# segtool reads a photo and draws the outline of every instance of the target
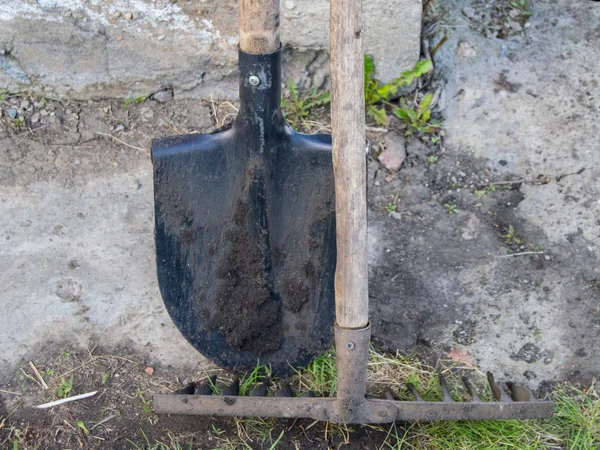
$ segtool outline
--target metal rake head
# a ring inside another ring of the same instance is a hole
[[[239,396],[240,382],[237,378],[218,395],[213,395],[217,379],[215,375],[200,383],[191,383],[181,390],[169,395],[155,396],[155,411],[160,414],[173,414],[219,416],[249,416],[287,418],[303,418],[342,423],[387,423],[395,421],[440,420],[481,420],[546,418],[553,416],[554,404],[549,401],[537,401],[529,390],[513,383],[506,383],[510,391],[510,396],[496,383],[492,374],[488,372],[487,378],[495,401],[487,402],[482,400],[468,379],[462,378],[463,383],[471,396],[471,400],[466,402],[454,401],[443,376],[438,376],[442,392],[442,401],[424,401],[413,384],[406,384],[415,401],[397,401],[392,393],[388,392],[385,399],[369,399],[365,397],[366,387],[366,365],[369,346],[370,328],[362,330],[348,330],[336,328],[336,339],[338,374],[338,396],[333,398],[316,397],[312,392],[296,397],[289,383],[284,382],[280,390],[272,396],[268,396],[271,379],[267,377],[245,396]]]

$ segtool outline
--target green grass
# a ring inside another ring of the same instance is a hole
[[[146,97],[138,97],[134,98],[127,98],[125,101],[123,105],[123,109],[127,109],[133,104],[143,103],[146,99]]]
[[[377,449],[480,450],[510,449],[521,450],[595,450],[600,442],[600,398],[593,388],[581,390],[570,387],[559,387],[549,395],[555,401],[556,413],[553,418],[544,420],[462,421],[400,423],[366,426]],[[435,368],[422,362],[415,355],[383,354],[371,349],[368,364],[367,392],[370,397],[381,398],[390,390],[400,400],[415,400],[407,389],[407,383],[412,383],[425,401],[440,401],[442,397],[438,374],[443,374],[455,401],[469,401],[470,396],[462,384],[459,374],[468,373],[482,400],[491,402],[492,396],[484,375],[475,368],[448,361],[442,361]],[[214,427],[212,432],[216,449],[278,449],[286,433],[297,433],[299,429],[292,429],[284,422],[273,419],[249,418],[233,418],[226,430]],[[311,390],[318,396],[336,396],[337,374],[335,352],[331,350],[313,361],[307,368],[297,372],[290,381],[297,395]],[[335,437],[346,443],[352,442],[352,433],[359,427],[315,422],[304,429],[313,428],[321,433],[323,442]],[[267,367],[258,365],[240,379],[240,393],[246,395],[270,373]],[[177,450],[185,448],[174,442],[149,441],[144,433],[145,447],[134,446],[138,449],[165,450]]]
[[[551,419],[541,420],[419,422],[408,424],[391,424],[368,426],[378,434],[376,441],[384,440],[378,449],[479,450],[509,449],[528,450],[590,450],[597,449],[600,442],[600,396],[591,388],[585,391],[569,387],[555,389],[550,396],[555,402],[557,414]],[[388,391],[392,391],[397,398],[403,400],[415,400],[407,390],[408,381],[415,386],[423,399],[427,401],[441,401],[442,395],[437,373],[443,373],[453,398],[457,401],[468,401],[470,396],[455,373],[458,369],[469,370],[474,386],[481,388],[480,397],[485,401],[491,401],[492,395],[483,375],[474,368],[447,362],[434,368],[424,363],[413,355],[392,355],[382,354],[371,349],[369,358],[367,389],[370,396],[381,398]],[[335,396],[337,388],[337,374],[334,350],[315,359],[306,369],[297,372],[293,380],[293,385],[297,393],[311,391],[320,396]],[[236,419],[236,428],[269,448],[276,448],[276,443],[283,436],[276,420],[248,419]],[[345,441],[352,441],[352,428],[331,424],[321,424],[324,434],[342,436]],[[250,448],[247,443],[222,437],[229,443],[222,448]],[[254,378],[260,383],[260,375],[254,376],[256,369],[249,375],[248,380]]]
[[[312,128],[311,122],[316,118],[317,110],[330,104],[330,92],[319,92],[315,88],[305,92],[301,92],[293,80],[289,80],[287,86],[288,96],[284,97],[281,101],[282,112],[286,120],[291,127],[299,131],[309,132]]]
[[[318,396],[335,396],[337,391],[337,369],[334,356],[334,350],[331,351],[315,359],[311,364],[301,371],[296,371],[298,381],[293,384],[294,388],[303,392],[312,392]]]

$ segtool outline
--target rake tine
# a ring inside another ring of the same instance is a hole
[[[471,383],[466,377],[462,377],[462,379],[463,383],[469,392],[472,397],[472,402],[475,403],[480,403],[482,402],[476,391],[474,387]]]
[[[271,381],[269,376],[267,376],[261,384],[257,387],[251,391],[249,395],[252,397],[266,397],[268,392],[268,388],[270,384],[270,380]]]
[[[217,379],[217,375],[213,375],[206,380],[200,385],[196,385],[196,386],[193,393],[195,395],[212,395],[213,391],[213,387],[216,383]]]
[[[438,377],[440,386],[441,386],[443,397],[443,402],[454,402],[454,401],[448,389],[446,381],[443,375],[439,373]]]
[[[192,382],[191,382],[181,389],[178,390],[173,392],[173,394],[189,395],[194,393],[194,391],[196,387],[196,383]]]
[[[313,398],[315,397],[315,393],[313,391],[310,391],[303,393],[301,397],[304,398]]]
[[[284,398],[293,397],[294,395],[291,385],[287,382],[286,382],[282,384],[282,389],[276,392],[275,397]]]
[[[226,388],[222,391],[221,395],[224,396],[238,396],[239,394],[239,378],[235,378],[231,384]]]
[[[491,372],[487,372],[487,378],[493,394],[496,401],[505,402],[510,402],[512,401],[511,397],[506,394],[496,383],[493,375]]]
[[[387,391],[385,394],[385,396],[386,400],[391,401],[395,401],[396,399],[394,395],[391,391]]]
[[[415,398],[416,401],[418,402],[422,402],[424,401],[419,394],[415,387],[412,383],[407,383],[407,385],[408,389]]]
[[[523,387],[519,386],[512,382],[507,382],[506,385],[510,389],[511,393],[511,397],[513,401],[520,402],[535,401],[530,391]]]

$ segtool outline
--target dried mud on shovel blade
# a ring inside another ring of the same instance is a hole
[[[243,135],[235,128],[213,135],[194,135],[160,142],[154,148],[157,264],[159,283],[165,304],[174,322],[187,340],[204,355],[223,367],[235,370],[251,370],[259,361],[284,377],[293,371],[291,366],[302,368],[331,345],[334,318],[333,279],[335,268],[335,225],[333,183],[329,137],[324,136],[306,136],[297,134],[286,128],[279,144],[262,156],[241,152]]]

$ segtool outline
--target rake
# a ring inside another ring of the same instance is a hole
[[[178,414],[187,415],[289,418],[307,418],[322,421],[369,424],[399,421],[434,420],[528,419],[552,417],[554,410],[553,402],[536,400],[528,389],[507,382],[510,395],[502,390],[490,372],[487,377],[495,401],[487,402],[481,400],[472,384],[468,380],[462,379],[472,398],[466,402],[454,402],[443,377],[439,377],[443,400],[436,402],[424,401],[412,385],[408,385],[415,401],[396,401],[390,392],[385,399],[366,399],[367,364],[371,332],[368,316],[366,164],[364,151],[365,137],[365,123],[363,73],[363,31],[360,0],[331,0],[331,76],[333,147],[336,200],[337,264],[335,276],[335,304],[336,308],[335,341],[337,360],[337,396],[333,398],[321,398],[307,394],[296,398],[288,383],[273,397],[268,396],[269,378],[251,392],[249,396],[239,396],[239,383],[237,379],[219,395],[212,395],[215,377],[200,385],[193,383],[177,393],[155,396],[155,411],[160,414]],[[260,30],[264,34],[270,30]],[[255,6],[262,2],[254,1]]]

